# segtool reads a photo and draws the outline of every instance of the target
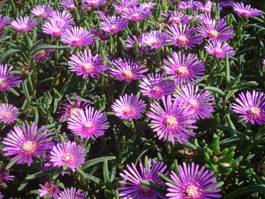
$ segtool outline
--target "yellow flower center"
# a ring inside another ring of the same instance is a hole
[[[72,162],[74,158],[72,154],[68,153],[65,153],[63,157],[63,161],[68,163]]]
[[[219,35],[218,31],[214,30],[210,30],[212,31],[209,31],[209,36],[213,38],[217,38]]]
[[[256,116],[260,115],[261,111],[262,110],[258,107],[253,107],[250,109],[250,113]]]
[[[93,128],[94,126],[94,124],[90,121],[88,121],[85,125],[86,128],[89,129]]]
[[[190,99],[189,101],[189,105],[193,108],[198,108],[198,101],[195,99]]]
[[[178,122],[176,117],[174,116],[167,116],[165,120],[165,126],[166,124],[167,128],[174,129],[178,126]]]
[[[133,116],[135,113],[135,109],[132,107],[128,106],[124,108],[123,112],[125,116]]]
[[[128,70],[124,70],[123,75],[124,75],[126,79],[132,79],[136,76],[131,72],[133,71]]]
[[[77,113],[79,109],[80,108],[76,108],[74,107],[70,109],[70,115],[73,115]]]
[[[185,76],[189,75],[189,71],[187,67],[181,66],[177,68],[177,74],[181,74],[179,75]]]
[[[90,73],[94,71],[95,68],[93,64],[91,63],[85,63],[83,66],[83,68],[86,73]]]
[[[30,155],[32,155],[34,152],[35,154],[35,152],[37,148],[37,143],[33,141],[27,141],[23,144],[22,149],[22,150],[25,154]]]
[[[6,79],[4,78],[0,78],[0,88],[3,88],[7,86]]]
[[[179,43],[182,45],[186,45],[187,44],[189,40],[188,39],[185,35],[180,35],[178,38]]]
[[[185,191],[186,195],[188,199],[193,199],[198,198],[200,194],[199,189],[199,188],[193,185],[189,185],[189,187],[188,185]]]

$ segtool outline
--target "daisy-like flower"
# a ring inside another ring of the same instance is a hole
[[[214,112],[214,106],[215,102],[214,97],[210,95],[208,91],[201,90],[198,86],[194,86],[190,84],[187,84],[182,87],[177,89],[176,91],[176,95],[175,96],[177,101],[179,101],[183,106],[188,107],[190,107],[188,109],[191,113],[192,111],[192,116],[196,119],[203,119],[210,118],[212,113]]]
[[[113,66],[110,69],[110,74],[116,79],[120,81],[124,81],[131,82],[131,81],[143,78],[144,76],[143,74],[149,70],[142,65],[140,65],[136,64],[133,60],[128,59],[117,58],[119,59],[114,60],[112,63]]]
[[[0,168],[0,188],[6,188],[6,183],[9,181],[13,181],[14,177],[15,176],[9,175],[9,170],[3,169],[5,168]]]
[[[55,198],[60,192],[59,186],[58,188],[56,185],[55,185],[51,183],[47,182],[45,182],[45,184],[40,185],[40,189],[38,189],[39,195],[41,197],[48,197]]]
[[[68,23],[62,20],[49,20],[51,21],[47,21],[43,24],[42,31],[42,32],[52,36],[55,37],[57,37],[61,36],[63,32],[67,29],[71,27]]]
[[[100,7],[101,6],[105,5],[107,2],[106,0],[83,0],[83,6],[86,8],[90,8],[95,9]]]
[[[199,60],[195,54],[191,54],[185,55],[184,53],[178,52],[179,53],[174,52],[164,60],[164,64],[163,68],[166,74],[170,75],[175,80],[177,84],[188,82],[191,82],[200,79],[204,74],[205,68],[203,62]]]
[[[133,35],[131,36],[130,36],[126,39],[125,43],[125,47],[129,49],[136,47],[136,44],[138,48],[143,51],[144,49],[142,45],[141,35],[138,40],[137,36]]]
[[[33,60],[38,61],[36,62],[40,62],[45,61],[49,59],[53,51],[54,53],[54,50],[52,49],[44,49],[39,51],[33,56]]]
[[[54,146],[53,147],[50,153],[50,161],[54,168],[55,167],[66,167],[74,171],[78,168],[85,162],[85,152],[84,148],[80,145],[79,145],[74,142],[67,141],[69,142],[65,143],[60,143]]]
[[[39,5],[32,9],[31,12],[34,15],[40,18],[45,18],[49,17],[52,12],[54,12],[54,10],[46,4],[42,4],[44,5]]]
[[[89,102],[81,101],[80,97],[76,95],[74,100],[66,99],[65,101],[64,99],[60,106],[60,114],[59,121],[62,122],[66,121],[69,117],[76,113],[77,113],[78,110],[83,109],[88,106],[89,106],[90,103]]]
[[[41,155],[49,149],[51,148],[51,137],[47,130],[44,126],[38,129],[36,124],[32,123],[34,124],[29,125],[25,124],[22,126],[15,126],[13,130],[9,133],[8,132],[7,137],[5,137],[3,142],[4,146],[3,148],[4,156],[12,156],[11,162],[12,161],[14,160],[18,162],[16,163],[22,164],[26,163],[30,165],[32,164],[33,158],[39,155]]]
[[[60,6],[61,6],[69,10],[74,10],[76,7],[74,1],[75,0],[60,0]]]
[[[117,3],[113,3],[113,5],[115,9],[116,12],[120,14],[122,14],[127,11],[128,11],[129,8],[134,7],[138,5],[138,1],[136,0],[121,0]]]
[[[83,192],[73,187],[69,188],[67,188],[61,192],[60,193],[57,199],[85,199],[87,198]]]
[[[241,2],[237,2],[233,4],[233,10],[241,17],[248,18],[257,17],[262,15],[262,11],[255,8],[252,8],[251,5],[245,5],[245,4]]]
[[[236,103],[232,103],[231,107],[234,112],[238,114],[240,119],[247,123],[256,124],[262,125],[265,124],[265,93],[261,92],[253,91],[251,92],[247,91],[246,93],[242,92],[239,95],[239,97],[235,99]]]
[[[168,42],[171,44],[180,48],[192,48],[202,42],[202,38],[200,34],[196,33],[195,29],[190,26],[191,25],[185,25],[179,24],[177,25],[173,25],[168,28],[167,33],[169,35]]]
[[[207,0],[205,3],[197,1],[195,2],[195,6],[200,12],[211,13],[212,8],[213,4],[211,1]]]
[[[226,57],[233,57],[235,55],[235,51],[233,49],[229,44],[225,42],[215,41],[211,41],[206,44],[205,48],[208,53],[219,59],[222,59]]]
[[[147,7],[143,4],[138,5],[140,6],[136,6],[130,7],[122,13],[122,17],[129,20],[130,21],[141,21],[145,19],[151,15],[151,12],[152,8],[148,7]]]
[[[6,26],[10,24],[10,19],[7,17],[0,14],[0,31],[4,29]]]
[[[188,23],[189,19],[189,16],[177,11],[173,11],[175,12],[169,12],[165,14],[164,13],[165,20],[166,18],[166,23],[168,23],[172,25],[175,24],[180,24],[184,25]]]
[[[115,34],[124,30],[128,25],[128,20],[125,19],[121,17],[113,16],[104,16],[101,20],[100,25],[100,29],[106,32],[113,34]]]
[[[61,12],[57,10],[57,11],[52,12],[50,16],[48,18],[49,21],[59,21],[57,22],[70,26],[76,25],[75,24],[74,20],[70,12],[64,10]]]
[[[92,44],[94,41],[94,35],[89,31],[84,28],[80,27],[72,27],[71,29],[67,29],[64,33],[62,33],[61,37],[61,41],[66,44],[73,46],[84,46]]]
[[[209,23],[201,23],[199,27],[198,26],[198,31],[204,38],[208,38],[210,40],[226,41],[232,39],[234,34],[234,30],[227,26],[226,21],[223,17],[222,19],[215,21],[217,20],[211,20],[211,22]]]
[[[20,76],[19,75],[11,74],[11,72],[13,68],[12,66],[5,65],[1,65],[0,63],[0,92],[8,91],[9,90],[14,87],[18,86],[21,82]]]
[[[188,107],[180,106],[179,102],[175,100],[173,101],[170,95],[166,97],[162,97],[162,106],[157,102],[151,103],[151,108],[147,116],[151,119],[150,124],[153,130],[157,135],[160,140],[167,140],[173,144],[175,143],[176,138],[180,143],[185,144],[189,138],[195,136],[193,129],[198,128],[193,124],[197,121],[192,118],[192,112],[188,111]]]
[[[164,80],[165,76],[161,74],[155,73],[156,74],[152,73],[142,79],[139,86],[140,88],[141,93],[145,96],[152,98],[157,99],[161,98],[162,96],[166,96],[171,94],[175,89],[175,84],[173,80]]]
[[[148,33],[143,33],[141,36],[141,45],[143,48],[154,49],[159,49],[163,47],[166,43],[167,37],[168,39],[167,34],[160,31],[152,31]]]
[[[219,2],[219,6],[221,9],[229,7],[232,7],[235,3],[235,1],[233,0],[223,0]]]
[[[103,135],[104,135],[105,131],[109,128],[109,124],[107,120],[106,114],[100,111],[96,110],[92,107],[87,107],[84,109],[78,110],[76,114],[71,115],[69,119],[68,120],[68,127],[75,135],[79,135],[82,138],[92,139],[97,138]]]
[[[116,99],[113,104],[112,107],[114,114],[115,115],[120,118],[124,120],[130,120],[137,119],[141,118],[143,113],[146,106],[145,102],[138,97],[139,96],[134,96],[133,94],[129,95],[125,94],[124,96],[120,96],[119,99]]]
[[[17,19],[12,21],[11,24],[12,28],[19,32],[27,32],[32,30],[37,24],[37,22],[29,17],[27,16],[22,16],[18,18]]]
[[[157,191],[145,186],[141,183],[144,181],[149,181],[163,187],[164,183],[159,179],[158,173],[160,173],[166,175],[167,171],[167,168],[165,164],[161,162],[156,162],[152,159],[148,159],[145,166],[141,161],[140,161],[139,165],[131,164],[126,165],[126,168],[120,175],[123,179],[118,183],[123,186],[119,188],[119,195],[120,197],[125,199],[129,198],[142,199],[147,199],[164,198],[162,194],[158,192]]]
[[[82,52],[77,52],[77,54],[70,57],[69,66],[70,64],[70,71],[74,72],[77,76],[81,76],[85,78],[90,77],[95,77],[104,72],[107,68],[107,66],[103,64],[98,54],[97,54],[93,56],[91,51],[90,50],[86,50]]]
[[[186,10],[194,8],[194,1],[193,0],[189,0],[187,1],[179,1],[178,6],[179,9],[182,10]]]
[[[178,174],[172,171],[170,177],[173,183],[165,183],[168,187],[166,196],[170,199],[177,199],[175,198],[184,199],[200,199],[221,198],[222,196],[220,193],[222,189],[216,188],[222,184],[214,181],[217,181],[213,173],[205,168],[204,166],[200,167],[194,163],[190,164],[183,163],[183,165],[180,165],[178,169]]]
[[[11,104],[7,104],[1,103],[0,106],[0,121],[6,124],[9,124],[15,122],[18,116],[18,111],[17,107],[16,107]]]

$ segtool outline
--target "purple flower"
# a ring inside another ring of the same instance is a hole
[[[215,21],[217,20],[211,20],[211,23],[203,23],[199,26],[198,31],[204,38],[208,38],[210,40],[226,41],[232,39],[234,34],[234,30],[227,26],[226,21],[223,17],[222,19]]]
[[[77,111],[77,113],[70,116],[68,120],[68,127],[75,135],[79,135],[81,138],[85,138],[89,139],[94,138],[92,139],[97,138],[104,135],[105,131],[109,128],[109,124],[107,120],[106,114],[100,111],[96,110],[92,107],[87,107],[83,110],[81,109]]]
[[[232,7],[234,5],[235,1],[233,0],[221,0],[219,3],[220,8],[222,9],[228,7]]]
[[[44,5],[39,5],[32,9],[31,13],[36,16],[40,18],[46,18],[50,16],[52,12],[53,14],[54,10],[46,4],[42,4]]]
[[[105,0],[83,0],[83,6],[86,8],[93,8],[91,9],[100,8],[98,7],[102,6],[108,2]]]
[[[66,22],[62,20],[49,20],[51,21],[46,21],[43,25],[42,29],[43,33],[45,33],[54,37],[58,37],[62,35],[62,34],[66,29],[70,28],[70,25]]]
[[[166,175],[167,171],[167,167],[161,162],[155,162],[155,161],[151,159],[147,159],[146,164],[145,166],[141,161],[140,161],[139,165],[131,164],[126,165],[126,169],[119,175],[123,178],[119,183],[123,186],[119,188],[119,196],[122,198],[126,199],[130,198],[141,199],[145,199],[164,198],[162,194],[158,192],[157,191],[145,186],[141,183],[144,181],[148,181],[164,187],[164,183],[159,179],[158,173],[160,173]]]
[[[106,32],[113,34],[115,34],[124,30],[128,25],[128,21],[125,19],[120,17],[114,16],[103,16],[100,23],[100,29]]]
[[[94,35],[89,31],[84,28],[80,27],[72,27],[71,29],[67,29],[66,31],[62,33],[61,37],[61,41],[66,44],[73,46],[84,46],[92,44],[94,41]]]
[[[76,114],[78,110],[83,109],[89,105],[91,103],[82,101],[81,100],[79,96],[76,96],[74,100],[67,99],[62,102],[60,106],[60,116],[59,121],[62,122],[66,121],[71,115]]]
[[[185,144],[190,137],[196,136],[192,130],[198,128],[193,124],[197,121],[191,117],[193,116],[192,112],[188,111],[188,107],[180,106],[179,102],[175,100],[172,100],[171,95],[166,97],[162,97],[162,106],[157,102],[151,103],[151,108],[147,116],[151,119],[150,124],[153,130],[157,135],[160,140],[167,140],[173,144],[175,143],[176,138],[180,143]]]
[[[60,0],[60,6],[61,6],[69,10],[74,10],[76,8],[75,5],[74,0]]]
[[[115,115],[120,118],[124,120],[130,120],[137,119],[141,118],[143,113],[146,106],[146,105],[143,100],[142,100],[137,96],[132,95],[134,94],[129,95],[125,94],[124,96],[120,96],[119,99],[116,99],[113,104],[112,107],[114,114]]]
[[[84,148],[80,145],[79,145],[74,142],[67,141],[69,142],[65,143],[59,143],[52,148],[50,154],[50,161],[54,168],[55,167],[65,167],[70,169],[74,171],[78,168],[85,162],[85,152]]]
[[[208,91],[201,90],[198,86],[194,86],[190,84],[186,85],[182,86],[184,87],[179,88],[176,90],[176,94],[175,96],[177,101],[184,106],[187,107],[190,112],[192,112],[192,117],[196,119],[205,119],[210,118],[212,113],[214,112],[214,107],[215,103],[214,96],[210,95]]]
[[[86,199],[86,197],[84,193],[79,190],[75,189],[77,188],[72,187],[70,188],[66,188],[64,191],[60,192],[60,193],[57,199]]]
[[[189,19],[189,16],[177,11],[172,11],[174,12],[169,12],[165,14],[164,15],[165,19],[166,17],[166,22],[172,25],[175,24],[180,24],[184,25],[188,23]]]
[[[36,124],[32,123],[34,124],[29,125],[25,124],[22,126],[15,126],[13,130],[7,134],[7,137],[5,137],[3,142],[4,146],[3,148],[4,156],[12,156],[12,157],[11,161],[15,160],[16,161],[20,164],[22,164],[26,163],[29,165],[31,165],[34,157],[41,155],[46,151],[51,148],[51,137],[47,130],[44,126],[38,129]]]
[[[24,17],[22,16],[18,18],[17,19],[12,21],[11,24],[12,28],[19,32],[27,32],[33,30],[31,29],[37,25],[37,22],[30,18],[31,17],[26,16]]]
[[[82,52],[78,52],[76,55],[72,55],[70,58],[69,64],[70,66],[70,71],[74,72],[77,76],[81,76],[85,78],[91,77],[95,77],[104,72],[107,68],[107,66],[103,64],[98,54],[97,54],[94,56],[93,56],[91,51],[90,50],[86,50]]]
[[[233,4],[233,10],[241,17],[248,18],[257,17],[262,15],[262,11],[251,7],[250,5],[245,5],[245,4],[241,2],[238,2]]]
[[[55,185],[51,183],[47,182],[45,182],[45,184],[40,185],[40,189],[38,189],[39,195],[41,197],[50,197],[55,198],[58,194],[59,192],[60,194],[60,190],[59,187],[58,187]]]
[[[154,49],[158,49],[162,48],[165,44],[168,37],[167,34],[164,33],[160,31],[152,31],[148,33],[143,33],[141,36],[141,42],[140,46],[143,48]]]
[[[8,124],[12,123],[16,121],[18,116],[18,111],[17,107],[16,107],[11,104],[7,104],[1,103],[0,106],[0,121],[6,124]]]
[[[192,48],[202,42],[202,37],[200,36],[201,35],[196,33],[195,29],[190,26],[191,25],[185,25],[180,24],[176,25],[173,25],[168,28],[167,33],[169,36],[168,42],[171,44],[176,46],[180,48]]]
[[[190,0],[186,1],[179,1],[178,8],[181,10],[186,10],[194,8],[194,4],[193,0]]]
[[[7,17],[0,14],[0,31],[4,29],[6,26],[10,24],[10,19]]]
[[[62,12],[58,11],[52,12],[48,19],[51,21],[59,21],[57,22],[70,26],[76,25],[75,24],[74,20],[71,14],[67,11],[63,10]]]
[[[164,64],[165,64],[162,68],[164,69],[165,73],[169,75],[174,78],[177,84],[188,82],[191,82],[200,79],[204,74],[205,68],[203,62],[199,60],[195,54],[191,54],[185,55],[184,53],[178,52],[179,53],[173,52],[172,55],[168,56],[166,60],[164,60]]]
[[[213,4],[211,1],[207,0],[205,3],[197,1],[196,1],[194,6],[201,12],[210,13],[211,13],[212,8]]]
[[[129,8],[122,13],[122,17],[124,17],[124,18],[129,20],[130,21],[140,21],[145,19],[150,16],[152,8],[148,7],[147,8],[145,4],[140,4],[139,6],[127,7]]]
[[[33,61],[34,60],[38,62],[40,62],[48,60],[50,57],[52,52],[54,52],[54,50],[52,49],[46,49],[38,51],[33,57]]]
[[[184,163],[178,167],[178,174],[172,171],[170,177],[173,182],[171,183],[165,183],[168,187],[166,196],[170,199],[177,199],[175,198],[184,199],[201,199],[220,198],[223,196],[220,194],[221,190],[217,187],[221,185],[221,183],[215,182],[216,180],[213,173],[208,170],[203,166],[201,167],[193,162],[191,165]]]
[[[245,93],[243,92],[239,94],[239,97],[235,99],[236,103],[232,103],[231,107],[234,112],[238,114],[240,119],[247,123],[256,124],[262,125],[265,124],[265,94],[262,92],[258,92],[254,91],[250,92],[248,91]]]
[[[12,66],[5,65],[1,65],[0,63],[0,92],[8,91],[9,90],[14,87],[18,86],[21,82],[20,76],[18,75],[12,74],[11,72],[13,68]]]
[[[205,47],[208,53],[216,57],[217,58],[222,59],[226,57],[233,57],[235,55],[235,51],[233,49],[229,44],[225,42],[215,41],[210,41]]]
[[[127,11],[128,11],[129,8],[137,6],[138,4],[137,0],[121,0],[117,3],[113,3],[113,5],[115,9],[116,12],[120,14],[122,14]]]
[[[11,181],[13,181],[14,177],[15,176],[9,175],[9,170],[3,169],[5,168],[0,168],[0,188],[6,188],[6,182]]]
[[[143,78],[144,76],[143,74],[149,70],[142,65],[140,65],[136,64],[133,60],[127,59],[118,58],[112,62],[113,67],[110,68],[110,72],[112,76],[116,79],[120,81],[124,81],[131,82],[131,81]]]
[[[163,96],[170,95],[175,89],[175,85],[174,81],[170,80],[164,80],[165,76],[157,73],[151,73],[142,79],[139,86],[140,88],[141,93],[145,96],[147,96],[151,98],[158,99],[162,97]]]

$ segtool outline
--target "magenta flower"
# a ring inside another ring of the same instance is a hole
[[[0,14],[0,31],[4,29],[6,26],[10,24],[10,19],[7,17]]]
[[[184,25],[187,24],[189,20],[189,16],[177,11],[172,11],[174,12],[169,12],[165,14],[164,15],[165,18],[167,23],[172,24],[170,25],[177,24],[175,25],[180,24]]]
[[[58,37],[62,35],[63,32],[67,29],[71,27],[68,23],[62,20],[49,20],[51,21],[47,21],[43,24],[42,31],[42,32],[52,36],[54,37]]]
[[[115,9],[116,12],[120,14],[124,14],[123,13],[128,11],[128,9],[134,7],[138,5],[138,4],[137,0],[120,0],[119,2],[115,3],[113,3],[113,5]]]
[[[127,59],[118,58],[112,62],[113,67],[110,68],[110,74],[116,79],[120,81],[124,81],[131,82],[131,81],[143,78],[144,76],[143,74],[149,70],[142,65],[140,65],[136,64],[133,60]]]
[[[75,96],[75,99],[73,100],[68,99],[64,100],[63,101],[60,106],[60,114],[59,121],[62,122],[66,121],[68,118],[74,114],[76,114],[78,110],[83,109],[85,109],[90,104],[89,102],[81,101],[80,96]]]
[[[92,44],[94,41],[94,35],[89,31],[84,28],[80,27],[72,27],[71,29],[67,29],[66,31],[62,33],[61,37],[61,41],[66,44],[73,46],[84,46]]]
[[[209,23],[203,23],[199,26],[198,31],[204,38],[208,38],[210,40],[226,41],[232,39],[234,34],[234,30],[227,26],[226,21],[223,17],[222,19],[215,21],[217,20],[211,20],[211,22]]]
[[[82,138],[92,139],[97,138],[104,135],[105,131],[109,128],[109,124],[107,120],[106,114],[100,111],[96,110],[92,107],[87,107],[83,110],[78,110],[76,114],[71,115],[68,120],[68,127],[75,135],[79,135]]]
[[[16,121],[18,117],[18,111],[17,107],[16,107],[11,104],[7,104],[1,103],[0,106],[0,121],[6,124],[8,124],[12,123]]]
[[[205,68],[203,62],[199,60],[195,54],[191,54],[185,55],[184,53],[178,52],[179,53],[173,52],[172,55],[168,56],[166,60],[164,60],[164,64],[165,64],[162,68],[164,69],[165,73],[171,76],[175,80],[177,84],[188,82],[191,82],[200,79],[204,74]]]
[[[40,185],[40,189],[38,189],[39,195],[41,197],[48,197],[55,198],[60,192],[59,186],[58,188],[56,185],[55,185],[51,183],[47,182],[45,182],[45,184]]]
[[[205,47],[208,53],[219,59],[222,59],[226,57],[233,57],[235,55],[235,51],[233,49],[229,44],[225,42],[215,41],[210,41]]]
[[[169,43],[180,48],[192,48],[202,42],[202,36],[201,38],[200,34],[196,33],[195,29],[190,26],[191,25],[185,25],[180,24],[176,25],[173,25],[168,28],[167,33],[169,37],[168,40]]]
[[[131,36],[129,36],[125,41],[125,47],[129,49],[131,49],[135,47],[136,47],[136,43],[137,45],[137,47],[143,50],[143,47],[141,46],[142,44],[141,40],[136,37],[138,36],[133,35]]]
[[[159,49],[163,47],[166,43],[166,41],[168,38],[167,34],[164,33],[160,31],[150,31],[152,32],[144,33],[141,36],[141,44],[140,44],[142,48],[153,49]]]
[[[63,10],[62,12],[58,11],[52,12],[50,16],[48,17],[49,21],[59,21],[57,22],[70,26],[76,25],[75,24],[74,20],[71,14],[67,11]]]
[[[13,176],[9,174],[9,170],[7,170],[4,168],[0,168],[0,188],[5,188],[7,187],[6,183],[10,181],[13,181],[14,180],[14,176]]]
[[[119,188],[119,196],[122,198],[127,199],[131,198],[140,199],[147,199],[164,198],[162,194],[158,192],[157,191],[145,186],[141,183],[144,181],[149,181],[161,186],[164,186],[164,184],[160,179],[158,175],[158,173],[160,173],[166,175],[167,173],[167,167],[164,163],[160,162],[156,162],[152,159],[148,159],[145,166],[141,161],[138,165],[132,164],[134,163],[126,165],[126,168],[120,175],[123,179],[118,183],[123,186]]]
[[[42,4],[44,5],[39,5],[32,9],[31,12],[34,15],[40,18],[46,18],[50,16],[52,12],[53,14],[54,10],[46,4]]]
[[[262,11],[251,7],[250,5],[245,5],[245,4],[241,2],[238,2],[233,4],[233,9],[240,17],[249,18],[261,16],[263,14]]]
[[[114,114],[115,115],[120,118],[124,120],[130,120],[137,119],[141,118],[143,113],[146,106],[145,102],[138,97],[139,96],[134,96],[133,94],[129,95],[125,94],[124,96],[120,96],[119,99],[116,99],[113,104],[112,107]]]
[[[191,165],[184,163],[178,167],[178,174],[172,171],[170,177],[173,183],[165,183],[168,187],[166,196],[170,199],[177,199],[175,198],[184,199],[201,199],[220,198],[223,196],[220,194],[221,190],[217,187],[221,185],[221,183],[215,182],[216,180],[213,173],[208,170],[203,166],[201,167],[193,162]]]
[[[60,193],[57,199],[85,199],[87,198],[84,193],[79,190],[75,189],[77,188],[72,187],[71,188],[67,188],[61,192]]]
[[[107,66],[103,64],[98,54],[97,54],[93,56],[91,51],[90,50],[86,50],[82,52],[77,52],[77,54],[70,57],[69,66],[70,64],[70,71],[74,72],[77,76],[81,76],[85,78],[91,77],[95,77],[104,72],[107,68]]]
[[[106,32],[113,34],[115,34],[124,30],[128,25],[128,21],[125,19],[120,17],[114,16],[103,16],[100,23],[100,29]]]
[[[238,114],[240,119],[247,123],[256,124],[262,125],[265,124],[265,94],[262,92],[258,92],[254,91],[250,92],[248,91],[245,93],[240,93],[238,98],[235,99],[236,103],[232,103],[231,107],[233,111],[234,112]]]
[[[19,32],[27,32],[32,30],[37,24],[38,23],[29,17],[27,16],[24,17],[22,16],[18,18],[17,19],[12,21],[11,24],[12,28]]]
[[[140,21],[145,19],[151,15],[151,12],[152,8],[148,7],[146,7],[146,4],[141,4],[138,6],[128,7],[128,9],[127,9],[122,13],[122,17],[129,20],[130,21]]]
[[[100,8],[98,7],[102,6],[108,2],[105,0],[83,0],[83,6],[86,8],[93,8],[91,9]]]
[[[171,94],[175,89],[175,85],[174,81],[170,80],[164,80],[165,76],[157,73],[151,73],[142,79],[139,86],[140,88],[141,93],[145,96],[156,99],[160,99],[162,96],[166,96]]]
[[[71,142],[69,141],[66,143],[59,143],[52,148],[50,154],[50,161],[54,168],[55,167],[65,167],[70,169],[74,171],[82,165],[85,161],[85,150],[82,146],[75,143],[76,142]]]
[[[229,7],[232,7],[235,3],[235,1],[233,0],[221,0],[223,1],[219,2],[219,6],[221,9]]]
[[[192,112],[188,111],[188,107],[181,106],[177,100],[173,101],[170,95],[166,97],[162,97],[162,106],[157,102],[151,103],[151,109],[147,115],[151,120],[150,125],[153,130],[157,135],[160,140],[167,140],[173,144],[175,143],[175,138],[179,142],[183,144],[187,142],[189,138],[195,136],[193,129],[198,128],[193,124],[197,121],[191,117],[193,116]]]
[[[61,6],[69,10],[74,10],[76,7],[74,1],[75,0],[60,0],[60,6]]]
[[[8,132],[7,137],[4,138],[3,144],[4,146],[2,150],[4,152],[4,156],[12,156],[12,157],[11,161],[15,160],[16,161],[20,164],[22,164],[26,163],[29,165],[31,165],[34,157],[41,155],[49,149],[51,148],[51,137],[47,130],[44,126],[38,129],[36,124],[32,123],[34,124],[29,125],[25,124],[22,126],[15,126],[13,130],[9,133]]]
[[[200,12],[211,13],[213,4],[214,3],[209,0],[205,1],[207,2],[202,2],[196,1],[194,7],[195,5],[196,9],[198,9]]]
[[[54,50],[52,49],[43,49],[45,50],[41,50],[36,53],[33,57],[33,61],[34,60],[38,62],[40,62],[45,61],[49,59],[53,51],[54,53]]]
[[[14,87],[18,86],[21,82],[20,76],[18,75],[12,74],[11,72],[13,68],[12,66],[5,65],[1,65],[0,63],[0,92],[8,91],[9,90]]]
[[[201,90],[198,86],[194,86],[190,84],[186,85],[182,86],[184,87],[179,88],[176,90],[176,94],[175,96],[177,101],[181,104],[186,107],[188,107],[188,110],[192,113],[192,117],[196,119],[205,119],[210,118],[212,113],[214,112],[214,107],[215,103],[214,96],[210,95],[208,91]]]
[[[178,8],[181,10],[186,10],[194,8],[194,1],[193,0],[190,0],[186,1],[179,1]]]

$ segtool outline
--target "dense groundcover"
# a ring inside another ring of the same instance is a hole
[[[238,1],[226,0],[220,1],[120,0],[52,0],[2,0],[0,4],[0,141],[0,198],[57,198],[61,199],[108,198],[147,199],[164,198],[187,199],[232,198],[265,198],[265,160],[264,156],[265,140],[265,50],[265,19],[263,12],[265,5],[264,1]]]

